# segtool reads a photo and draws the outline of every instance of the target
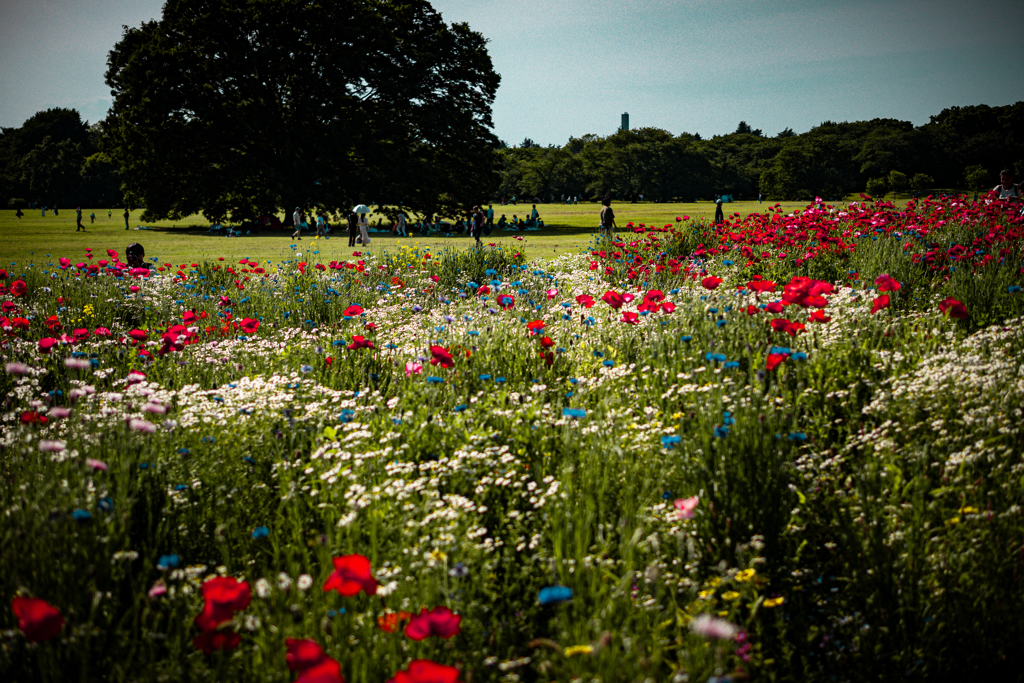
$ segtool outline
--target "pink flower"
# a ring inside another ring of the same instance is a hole
[[[678,499],[674,501],[674,506],[676,510],[676,515],[678,519],[689,519],[694,516],[696,507],[699,503],[699,496],[695,496],[683,499]]]
[[[408,361],[405,365],[405,373],[407,377],[409,377],[414,374],[421,374],[423,369],[422,365],[419,363]]]
[[[706,638],[715,639],[732,640],[739,632],[739,628],[730,622],[704,613],[692,619],[689,626],[691,631]]]
[[[86,461],[86,466],[96,470],[104,471],[108,471],[108,465],[104,462],[98,459],[88,458]]]
[[[553,289],[546,290],[546,296],[549,300],[555,297],[558,293],[558,289],[556,288],[551,288]]]

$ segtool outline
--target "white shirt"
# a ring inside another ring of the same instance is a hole
[[[298,227],[299,226],[301,221],[300,216],[300,212],[296,211],[293,215],[293,222],[296,227]]]

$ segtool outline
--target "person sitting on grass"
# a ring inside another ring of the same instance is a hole
[[[1022,194],[1019,185],[1014,183],[1014,174],[1011,169],[1007,168],[1001,171],[1000,176],[1000,184],[993,188],[992,192],[998,193],[999,199],[1015,203],[1022,202]]]
[[[507,222],[506,215],[502,214],[497,224],[497,229],[502,230],[506,228]]]

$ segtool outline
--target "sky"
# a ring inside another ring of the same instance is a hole
[[[733,132],[741,120],[771,136],[788,127],[800,134],[823,122],[894,118],[920,125],[946,107],[982,104],[1007,105],[1024,99],[1024,2],[982,3],[977,0],[667,0],[434,0],[433,5],[448,22],[466,22],[488,40],[488,49],[501,82],[493,108],[494,133],[509,145],[519,145],[526,137],[541,145],[562,145],[572,137],[613,134],[628,111],[631,128],[650,127],[708,137]],[[90,123],[104,117],[112,99],[103,79],[107,54],[124,29],[158,17],[164,0],[0,0],[0,126],[19,127],[32,113],[51,107],[75,107]]]

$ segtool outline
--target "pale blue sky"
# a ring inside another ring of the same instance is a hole
[[[1024,4],[955,0],[650,0],[640,3],[605,0],[436,0],[433,4],[448,22],[465,21],[490,40],[489,49],[502,81],[494,107],[495,134],[513,146],[528,137],[542,144],[563,144],[571,136],[614,133],[622,112],[629,111],[631,127],[654,126],[674,133],[695,132],[707,137],[733,131],[741,119],[772,136],[788,126],[801,133],[825,120],[841,121],[888,117],[923,123],[947,106],[976,104],[1003,105],[1024,99]],[[158,16],[163,0],[0,0],[0,126],[18,126],[34,112],[52,106],[75,107],[91,122],[104,117],[111,98],[103,80],[107,52],[120,37],[122,24],[133,25]]]

